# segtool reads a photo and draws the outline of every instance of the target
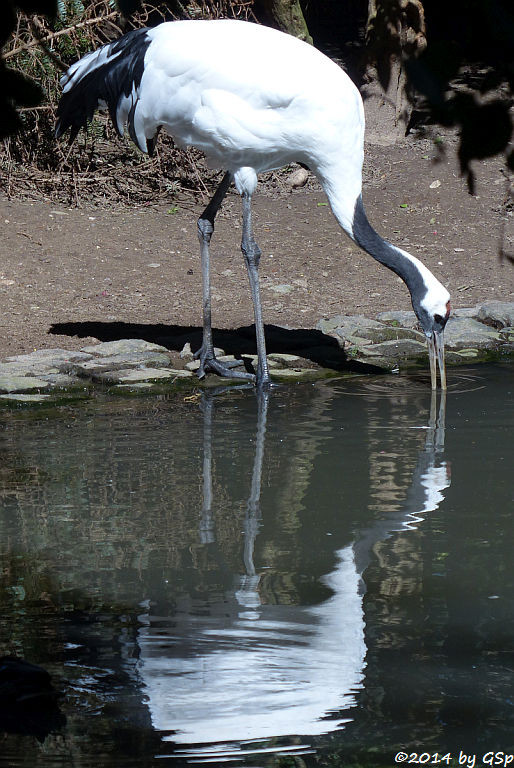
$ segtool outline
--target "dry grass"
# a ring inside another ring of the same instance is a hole
[[[39,107],[23,109],[21,113],[23,127],[20,133],[0,143],[0,180],[7,195],[25,198],[47,198],[69,204],[79,205],[81,201],[99,202],[103,201],[141,203],[160,197],[169,197],[181,192],[204,191],[204,179],[215,174],[206,170],[202,156],[194,150],[177,151],[169,137],[161,136],[153,159],[143,155],[128,141],[119,138],[105,116],[99,114],[72,146],[54,139],[55,115],[60,92],[59,78],[69,65],[87,52],[133,28],[151,25],[173,18],[239,18],[255,20],[252,9],[254,0],[195,0],[183,3],[177,0],[174,13],[168,5],[144,3],[142,12],[128,20],[123,18],[110,0],[64,0],[59,4],[60,18],[53,25],[41,17],[28,17],[20,14],[15,32],[5,49],[6,64],[37,81],[45,93],[45,101]]]

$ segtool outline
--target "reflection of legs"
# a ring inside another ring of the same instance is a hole
[[[203,465],[202,469],[203,487],[203,499],[199,527],[199,536],[201,544],[209,544],[215,542],[215,526],[212,512],[213,500],[213,490],[212,467],[213,463],[212,452],[213,420],[215,397],[229,392],[233,393],[238,390],[254,389],[251,381],[241,384],[235,384],[210,388],[201,395],[200,409],[203,415]],[[264,435],[266,419],[265,413],[264,416],[259,415],[258,424],[264,423],[264,427],[258,428],[257,435],[257,446],[261,446],[260,451],[261,456],[264,448]],[[260,478],[262,471],[262,457],[259,462],[259,469],[254,468],[254,478],[257,470],[258,471],[258,489],[254,491],[254,486],[257,481],[252,479],[252,493],[258,501],[260,494]],[[268,396],[268,391],[259,394]]]
[[[252,374],[230,371],[233,366],[241,365],[240,361],[229,363],[220,363],[215,359],[212,332],[211,309],[210,274],[210,259],[209,246],[214,227],[214,220],[230,185],[232,177],[228,171],[224,176],[213,197],[198,220],[198,235],[201,247],[203,294],[203,338],[201,348],[194,354],[200,361],[198,372],[198,377],[203,378],[206,372],[211,371],[221,376],[249,379],[253,379]]]
[[[240,588],[236,592],[236,598],[241,605],[247,608],[258,609],[261,604],[258,588],[261,576],[256,572],[254,560],[255,541],[261,525],[260,497],[268,405],[270,394],[269,389],[258,388],[256,393],[258,410],[257,427],[255,445],[255,452],[250,495],[248,499],[243,529],[244,533],[244,549],[243,556],[246,573],[241,577]]]
[[[204,417],[203,460],[203,502],[199,530],[201,544],[208,544],[215,541],[214,528],[214,523],[212,515],[212,423],[214,403],[211,393],[204,392],[202,396],[201,408]]]
[[[258,360],[258,364],[256,381],[258,386],[267,385],[271,383],[267,362],[263,320],[259,286],[258,269],[261,252],[253,236],[251,216],[251,196],[243,192],[243,230],[241,247],[247,268],[254,310]]]

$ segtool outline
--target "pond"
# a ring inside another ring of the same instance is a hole
[[[512,470],[513,450],[512,367],[499,365],[452,370],[447,398],[430,394],[426,380],[415,376],[362,377],[275,388],[264,397],[247,387],[172,398],[99,399],[86,404],[2,412],[0,419],[0,653],[19,656],[48,670],[62,698],[32,720],[4,710],[0,717],[0,764],[12,766],[126,766],[169,765],[292,766],[393,765],[399,751],[418,764],[487,764],[489,752],[509,755],[514,749]]]

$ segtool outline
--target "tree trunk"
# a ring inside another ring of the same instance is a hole
[[[382,144],[390,144],[406,134],[412,111],[412,105],[405,70],[405,60],[418,56],[426,47],[426,34],[424,10],[421,0],[368,0],[368,18],[366,31],[367,55],[366,83],[362,90],[365,106],[368,130],[367,137],[369,141]]]
[[[310,36],[300,4],[300,0],[263,0],[263,6],[271,24],[277,28],[311,44],[312,44],[312,37]]]

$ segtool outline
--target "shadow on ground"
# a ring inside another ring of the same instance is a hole
[[[84,322],[57,323],[50,326],[49,333],[84,338],[94,337],[102,342],[135,338],[159,344],[170,350],[180,352],[188,341],[193,351],[200,347],[202,339],[202,328],[197,326],[170,326],[162,324],[144,324],[117,322],[100,322],[88,321]],[[351,360],[335,339],[315,329],[291,329],[268,324],[265,328],[267,352],[295,354],[323,367],[335,370],[362,373],[384,373],[383,369]],[[226,354],[232,354],[236,357],[246,354],[256,354],[255,326],[251,325],[233,329],[213,329],[215,346],[223,348]]]

